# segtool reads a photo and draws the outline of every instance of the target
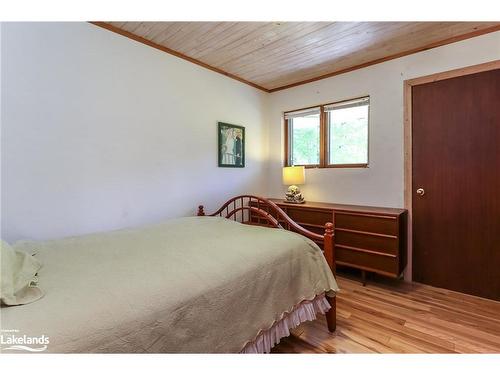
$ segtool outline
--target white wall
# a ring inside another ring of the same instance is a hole
[[[370,134],[370,167],[366,169],[319,169],[306,171],[307,182],[303,189],[308,200],[399,207],[403,207],[403,80],[433,73],[500,59],[500,32],[463,41],[275,93],[266,94],[241,83],[87,23],[54,23],[40,24],[4,23],[1,28],[2,48],[1,99],[2,163],[1,167],[2,238],[11,241],[21,238],[42,239],[132,226],[167,218],[192,214],[199,203],[206,203],[210,211],[232,195],[247,192],[279,198],[286,189],[281,182],[283,139],[282,112],[287,110],[365,95],[371,95]],[[223,121],[247,126],[247,166],[243,169],[218,169],[216,155],[216,121]]]
[[[368,168],[336,169],[306,169],[306,183],[302,188],[307,200],[314,201],[331,201],[340,203],[395,207],[403,207],[404,190],[403,147],[403,80],[500,59],[500,31],[482,36],[389,61],[351,72],[271,94],[268,114],[270,127],[269,131],[270,159],[268,192],[271,197],[281,197],[286,189],[281,182],[281,171],[283,156],[283,112],[289,110],[346,99],[369,95],[371,104],[370,117],[369,150],[370,163]]]
[[[229,196],[245,192],[265,195],[267,146],[264,116],[267,94],[216,73],[87,23],[3,23],[1,31],[2,96],[1,111],[2,238],[11,241],[22,238],[43,239],[132,226],[171,217],[193,214],[198,204],[206,203],[209,209],[215,208]],[[217,167],[217,120],[246,126],[246,167],[242,169]]]

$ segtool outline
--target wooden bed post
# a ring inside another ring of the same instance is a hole
[[[204,207],[203,205],[199,205],[198,208],[197,216],[205,216]]]
[[[324,245],[324,255],[334,275],[335,275],[336,271],[334,251],[334,232],[332,223],[329,222],[325,224]]]
[[[324,255],[334,275],[335,275],[336,271],[335,259],[334,248],[334,231],[332,223],[326,223],[325,227],[324,242]],[[331,307],[331,308],[326,314],[327,325],[330,332],[334,332],[336,329],[336,297],[330,297],[326,297]]]

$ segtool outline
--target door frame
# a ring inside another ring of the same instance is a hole
[[[487,71],[500,69],[500,60],[495,60],[489,62],[442,72],[406,80],[403,82],[404,98],[404,207],[408,210],[407,231],[407,265],[404,274],[404,280],[412,281],[413,232],[412,193],[413,174],[412,165],[412,87],[423,84]]]

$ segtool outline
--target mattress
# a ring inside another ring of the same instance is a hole
[[[18,337],[45,337],[47,353],[237,353],[290,312],[303,301],[311,301],[323,294],[334,296],[338,286],[320,250],[314,242],[298,234],[283,230],[246,225],[218,217],[188,217],[137,228],[41,242],[23,241],[13,244],[16,249],[32,253],[44,264],[39,275],[39,284],[46,296],[32,304],[4,307],[0,311],[2,331]]]

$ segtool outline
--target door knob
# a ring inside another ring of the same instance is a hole
[[[416,191],[417,194],[421,196],[423,196],[425,194],[425,190],[422,188],[418,188]]]

